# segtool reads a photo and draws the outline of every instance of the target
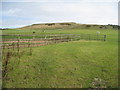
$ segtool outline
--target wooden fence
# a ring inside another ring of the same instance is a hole
[[[16,34],[12,35],[2,35],[2,39],[1,43],[2,47],[9,47],[7,46],[12,47],[14,48],[19,46],[18,45],[21,47],[26,47],[35,46],[39,46],[51,44],[63,42],[73,41],[82,40],[95,40],[106,41],[106,35],[102,35],[86,34],[59,34],[43,35],[19,35]]]

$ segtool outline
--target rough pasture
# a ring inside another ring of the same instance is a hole
[[[90,40],[80,40],[61,43],[56,44],[52,44],[45,46],[38,47],[20,48],[19,53],[17,47],[13,52],[13,49],[5,49],[4,52],[4,56],[6,57],[8,50],[11,54],[9,59],[7,60],[9,61],[7,65],[7,70],[5,79],[3,81],[3,87],[6,88],[99,88],[117,88],[118,86],[118,31],[113,29],[114,30],[104,29],[67,29],[63,30],[45,30],[45,33],[40,30],[28,30],[29,31],[22,30],[18,30],[14,31],[14,30],[9,31],[9,30],[4,32],[4,34],[14,34],[19,32],[19,34],[23,34],[27,33],[32,34],[33,31],[34,31],[36,35],[49,34],[96,34],[97,31],[99,31],[101,35],[107,35],[107,37],[106,41]],[[5,63],[4,65],[4,60],[8,59],[3,58],[3,67],[4,69]]]

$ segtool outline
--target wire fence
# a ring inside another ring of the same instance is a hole
[[[31,35],[22,35],[15,34],[11,35],[2,35],[2,41],[0,42],[2,47],[5,47],[3,48],[8,47],[13,48],[17,48],[19,44],[19,47],[24,47],[37,46],[41,46],[51,44],[63,42],[75,41],[80,40],[93,40],[106,41],[106,35],[100,35],[96,34],[98,35],[92,34],[51,34],[47,35],[49,34],[45,35],[33,35],[35,34]]]

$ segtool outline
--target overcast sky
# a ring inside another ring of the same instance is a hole
[[[3,0],[1,2],[0,0],[0,4],[2,4],[2,7],[0,7],[0,17],[3,17],[1,18],[0,19],[0,28],[13,28],[20,27],[37,23],[41,23],[58,22],[73,22],[85,24],[118,24],[118,1],[120,0]]]

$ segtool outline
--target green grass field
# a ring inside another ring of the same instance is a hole
[[[34,34],[38,35],[49,34],[96,34],[97,30],[98,32],[99,30],[101,35],[107,35],[107,41],[103,41],[91,40],[92,41],[87,40],[83,40],[67,42],[55,44],[53,44],[45,46],[36,47],[32,47],[32,55],[29,55],[29,48],[22,48],[20,49],[21,53],[21,57],[19,58],[18,59],[18,55],[11,56],[10,60],[9,61],[7,73],[7,77],[3,80],[3,87],[6,88],[91,88],[98,87],[117,88],[118,86],[118,30],[106,29],[66,29],[63,30],[45,30],[45,32],[42,32],[42,30],[5,30],[1,33],[6,34],[32,34],[32,32],[37,32]],[[9,51],[13,52],[15,51],[11,50]]]

